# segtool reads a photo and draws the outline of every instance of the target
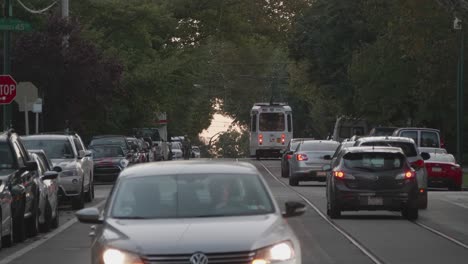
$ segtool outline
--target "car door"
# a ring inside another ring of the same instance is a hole
[[[36,171],[24,170],[20,175],[20,181],[24,189],[26,198],[25,203],[25,213],[32,213],[34,209],[34,201],[38,200],[37,193],[38,195],[37,189],[37,185],[35,181]],[[15,149],[15,153],[17,153],[17,159],[19,167],[24,167],[27,161],[32,160],[24,148],[22,144],[16,140],[12,142]]]
[[[93,162],[90,156],[83,155],[86,151],[85,147],[79,139],[78,137],[74,136],[73,138],[73,142],[77,151],[79,155],[79,161],[83,170],[83,174],[84,180],[83,178],[84,184],[84,186],[86,189],[92,180],[91,178],[92,172]]]

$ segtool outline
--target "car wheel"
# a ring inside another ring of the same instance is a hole
[[[412,221],[417,220],[418,218],[418,208],[416,207],[410,207],[408,206],[402,209],[402,216],[406,219]]]
[[[83,190],[84,189],[83,187],[80,193],[80,194],[72,198],[72,209],[75,210],[83,209],[85,204],[85,194]]]
[[[418,198],[419,202],[419,209],[427,209],[428,205],[428,196],[427,191],[425,192],[421,195],[420,194]]]
[[[59,224],[59,212],[58,205],[57,203],[55,210],[55,216],[52,220],[51,223],[51,228],[54,228],[52,229],[58,228]]]
[[[289,177],[289,185],[292,186],[297,186],[299,185],[299,181],[298,180],[291,177]]]
[[[31,217],[28,220],[28,225],[27,229],[28,233],[28,237],[33,237],[37,235],[39,231],[39,216],[38,211],[39,213],[38,201],[34,200],[34,206],[31,213]],[[40,196],[35,196],[38,197]]]
[[[94,185],[92,181],[91,180],[88,187],[88,191],[86,193],[85,198],[86,202],[92,202],[94,194],[93,195],[94,188],[93,184]]]
[[[282,178],[286,178],[287,176],[286,172],[284,171],[286,170],[282,168],[281,171],[281,176]]]
[[[25,206],[23,202],[21,206],[18,210],[18,212],[15,212],[16,216],[13,220],[13,224],[14,242],[23,242],[26,238],[26,225],[24,215]]]
[[[13,219],[11,215],[10,217],[9,224],[10,232],[8,235],[4,236],[3,235],[3,228],[2,231],[2,247],[10,247],[13,245],[14,241],[14,236],[13,223]]]
[[[336,202],[335,198],[330,197],[327,201],[327,214],[330,218],[335,219],[342,217],[341,216],[341,211],[337,203]]]
[[[39,228],[40,232],[42,232],[44,233],[49,231],[51,227],[52,217],[52,210],[49,202],[47,201],[46,203],[44,215],[44,223],[40,224]]]

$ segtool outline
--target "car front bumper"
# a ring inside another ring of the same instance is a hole
[[[79,195],[82,191],[83,181],[82,182],[82,177],[78,176],[69,176],[65,177],[61,176],[59,182],[59,196],[62,197],[71,197]]]

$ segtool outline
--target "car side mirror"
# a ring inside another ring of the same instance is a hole
[[[60,173],[62,170],[62,168],[58,166],[55,166],[53,169],[53,171]]]
[[[331,165],[327,164],[325,165],[323,165],[322,168],[323,171],[331,171]]]
[[[79,150],[78,155],[78,159],[81,159],[85,157],[85,151],[83,150]]]
[[[282,213],[283,217],[292,217],[299,216],[304,214],[306,210],[306,205],[300,202],[296,202],[290,201],[285,203],[285,212]]]
[[[322,158],[324,158],[324,160],[332,160],[332,156],[330,155],[326,155]]]
[[[26,163],[25,161],[25,166],[24,168],[29,171],[33,171],[37,170],[38,166],[36,162],[37,161],[27,161]]]
[[[77,219],[82,223],[95,224],[102,224],[103,222],[104,221],[100,218],[100,214],[98,209],[94,207],[89,207],[91,208],[87,208],[77,211],[75,215],[76,215]]]
[[[87,157],[92,157],[93,153],[93,152],[89,150],[85,150],[87,151],[84,151],[84,156]]]
[[[58,175],[58,172],[54,171],[49,171],[45,172],[43,178],[42,176],[41,180],[52,180],[57,179]]]
[[[426,152],[422,152],[421,155],[421,157],[424,159],[422,160],[426,160],[430,159],[430,154]]]

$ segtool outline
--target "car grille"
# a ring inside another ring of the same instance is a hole
[[[250,263],[254,260],[255,252],[229,252],[227,253],[204,253],[208,258],[208,264],[245,264]],[[156,264],[190,264],[190,259],[193,254],[182,254],[178,255],[148,255],[144,257],[145,263]]]

